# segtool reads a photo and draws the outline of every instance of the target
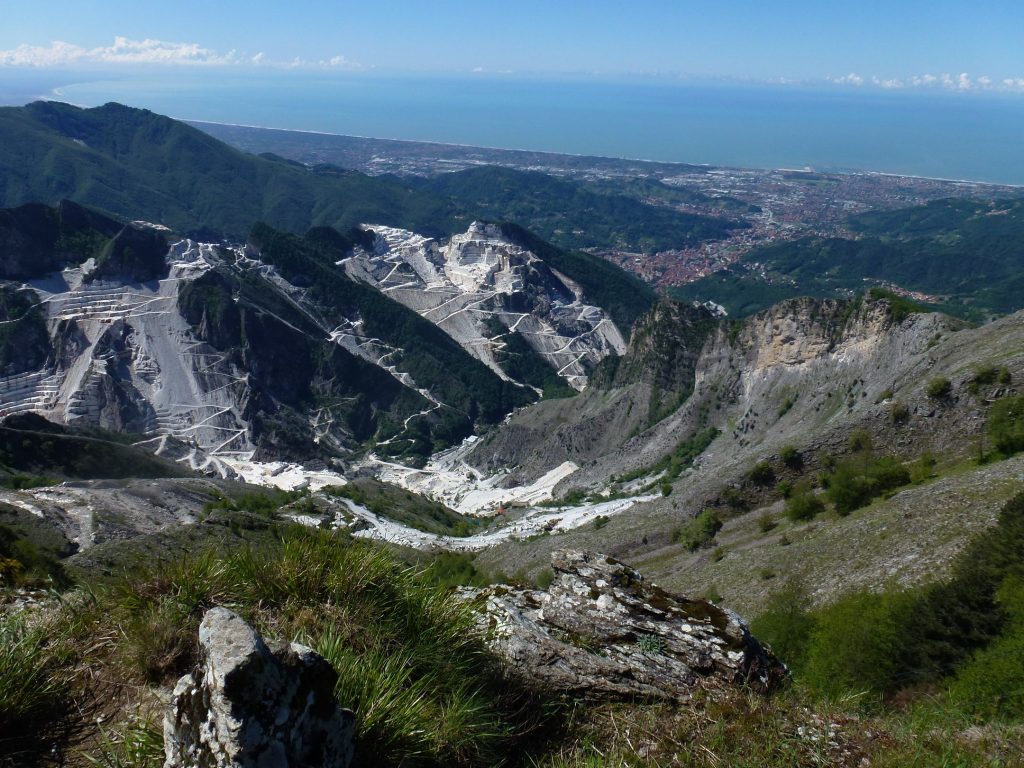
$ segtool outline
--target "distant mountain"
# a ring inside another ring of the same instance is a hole
[[[753,250],[732,267],[673,290],[676,298],[719,302],[732,314],[744,315],[763,310],[780,299],[802,295],[849,296],[872,286],[895,287],[925,294],[924,301],[951,313],[974,319],[1013,312],[1024,307],[1024,200],[990,201],[944,199],[908,209],[860,214],[847,222],[857,238],[809,237]]]
[[[702,241],[725,238],[732,231],[750,226],[741,221],[681,212],[665,206],[645,204],[636,198],[617,193],[613,188],[593,188],[540,173],[491,165],[427,178],[409,179],[410,185],[448,200],[452,205],[474,211],[480,217],[514,221],[557,245],[567,248],[610,248],[647,252],[683,248]],[[653,182],[648,185],[651,193],[660,185],[662,195],[672,195],[672,189]]]
[[[455,209],[451,204],[410,188],[393,178],[376,178],[331,168],[311,170],[283,160],[245,154],[188,125],[153,113],[112,103],[89,110],[54,102],[36,102],[23,107],[0,108],[0,205],[8,207],[37,202],[52,204],[66,198],[129,219],[144,219],[183,232],[200,230],[241,240],[256,220],[292,232],[303,232],[316,224],[346,228],[367,220],[407,227],[429,234],[446,234],[455,226]]]

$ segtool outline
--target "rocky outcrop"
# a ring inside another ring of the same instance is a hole
[[[693,600],[671,594],[646,581],[635,569],[605,555],[575,550],[554,552],[551,559],[556,578],[547,591],[501,586],[488,588],[477,596],[489,644],[506,665],[511,677],[557,692],[592,698],[640,697],[685,702],[698,687],[710,690],[741,686],[768,693],[789,676],[786,667],[752,637],[745,622],[734,613],[703,600]]]
[[[327,662],[310,649],[294,643],[273,653],[255,631],[238,616],[225,608],[213,608],[204,616],[199,632],[202,661],[200,668],[178,680],[164,724],[165,768],[284,768],[304,766],[323,768],[346,768],[352,761],[354,716],[339,707],[332,694],[337,675]]]

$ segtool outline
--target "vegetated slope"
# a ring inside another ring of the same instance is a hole
[[[188,125],[153,113],[112,103],[89,110],[54,102],[36,102],[23,107],[0,107],[0,206],[11,207],[33,202],[54,203],[65,198],[131,219],[145,219],[183,232],[202,231],[240,239],[257,220],[288,231],[302,232],[316,225],[347,227],[369,220],[411,228],[430,234],[445,234],[453,223],[453,208],[431,196],[411,189],[393,178],[375,178],[335,168],[310,169],[241,152]]]
[[[580,488],[584,493],[633,492],[642,487],[661,489],[665,496],[613,518],[603,526],[511,545],[481,555],[482,562],[501,568],[542,567],[551,548],[580,545],[642,562],[662,580],[692,557],[679,538],[692,519],[708,507],[722,520],[776,501],[800,483],[817,485],[819,473],[855,478],[860,471],[882,490],[866,492],[866,499],[905,483],[912,470],[901,461],[916,461],[929,450],[944,463],[977,455],[990,403],[1014,391],[1024,376],[1024,314],[1019,313],[976,329],[939,314],[896,315],[885,299],[854,302],[802,299],[787,301],[742,322],[722,321],[691,350],[693,392],[674,410],[651,427],[638,429],[629,439],[609,440],[624,412],[632,415],[641,403],[626,386],[608,390],[599,400],[597,384],[578,401],[589,406],[588,418],[560,424],[553,410],[559,403],[543,404],[515,417],[483,441],[470,458],[480,466],[505,461],[523,478],[535,477],[559,461],[573,460],[581,467],[555,490],[559,496]],[[678,322],[671,313],[661,313],[670,328]],[[671,359],[664,355],[646,357],[652,363]],[[884,480],[873,479],[882,471],[890,473]],[[710,441],[708,429],[718,430]]]
[[[694,386],[696,358],[716,326],[714,318],[705,310],[676,303],[665,302],[659,304],[636,324],[628,351],[622,358],[608,358],[595,370],[590,388],[571,400],[544,402],[513,416],[509,422],[486,436],[468,458],[473,465],[490,470],[511,470],[517,478],[529,481],[565,461],[588,464],[617,450],[633,436],[645,430],[671,412],[688,396]]]
[[[454,206],[474,211],[480,217],[513,221],[537,233],[554,244],[567,248],[609,248],[648,252],[687,247],[704,240],[721,239],[732,230],[748,227],[744,222],[681,212],[667,207],[650,205],[637,199],[608,189],[593,190],[584,185],[537,172],[516,170],[497,166],[487,166],[408,181],[414,186],[450,201]]]
[[[406,375],[434,406],[424,423],[436,425],[418,439],[434,434],[433,439],[413,452],[432,451],[435,442],[448,444],[470,433],[475,425],[497,423],[513,408],[536,398],[530,390],[501,379],[437,326],[373,288],[349,278],[336,263],[348,253],[350,245],[331,232],[315,231],[305,238],[279,233],[263,225],[253,228],[249,242],[250,251],[278,271],[283,279],[300,288],[309,310],[321,316],[322,327],[332,329],[339,344],[379,366],[384,355],[397,370],[399,381]]]
[[[28,291],[21,291],[7,285],[0,284],[0,376],[10,376],[42,367],[50,356],[51,347],[44,314],[39,308],[32,293]]]
[[[784,297],[800,295],[835,296],[861,291],[866,283],[891,284],[934,296],[943,310],[967,317],[981,317],[1012,312],[1024,307],[1024,200],[981,201],[937,200],[922,206],[896,211],[865,213],[850,219],[848,226],[861,236],[856,239],[834,238],[805,238],[756,249],[730,268],[673,290],[679,299],[712,300],[722,304],[732,314],[743,315],[760,310]]]
[[[16,488],[55,479],[102,479],[179,477],[193,475],[185,467],[132,445],[129,437],[99,429],[69,428],[55,424],[35,414],[26,413],[6,418],[0,425],[0,483]]]
[[[762,212],[760,207],[734,197],[722,194],[709,195],[692,188],[667,184],[652,176],[631,176],[629,177],[611,177],[599,180],[589,180],[583,183],[584,187],[599,193],[630,197],[642,201],[665,206],[686,206],[699,209],[716,211],[721,215],[739,215]]]

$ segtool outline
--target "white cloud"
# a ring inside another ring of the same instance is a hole
[[[884,79],[874,76],[871,81],[874,86],[886,89],[899,89],[904,87],[904,84],[902,80],[895,78]]]
[[[215,66],[248,65],[279,67],[306,67],[362,70],[362,66],[339,54],[327,60],[309,61],[297,57],[288,63],[269,59],[263,51],[251,56],[240,56],[234,49],[224,53],[193,43],[170,42],[153,39],[133,40],[123,36],[116,36],[112,45],[87,48],[63,41],[53,41],[47,46],[32,46],[24,44],[10,50],[0,50],[0,66],[45,68],[84,65],[198,65]]]
[[[878,88],[892,90],[910,88],[918,89],[937,88],[958,92],[997,91],[1024,91],[1024,77],[1010,77],[997,80],[985,74],[975,79],[967,73],[952,74],[948,73],[937,75],[927,73],[903,78],[891,78],[874,75],[869,78],[854,73],[838,77],[829,77],[828,81],[838,85],[853,86],[858,87],[868,85]]]
[[[132,40],[123,36],[116,36],[112,45],[88,48],[62,41],[54,41],[48,46],[21,45],[13,49],[0,51],[0,66],[40,67],[69,66],[83,64],[177,64],[220,65],[231,64],[237,61],[235,51],[222,54],[194,43],[178,43],[152,39]]]
[[[862,86],[865,81],[863,77],[855,73],[851,73],[840,77],[831,77],[828,79],[837,84],[845,85]]]
[[[363,69],[362,65],[351,61],[342,55],[337,55],[326,61],[320,61],[319,66],[337,69],[356,70]]]

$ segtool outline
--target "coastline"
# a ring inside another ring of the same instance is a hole
[[[869,175],[957,184],[1014,189],[1024,189],[1024,183],[1019,184],[912,174],[866,169],[833,170],[803,169],[761,166],[733,166],[675,160],[658,160],[646,158],[588,154],[451,142],[432,141],[349,134],[307,129],[284,128],[271,126],[174,117],[175,119],[193,126],[210,125],[232,128],[290,133],[367,141],[383,141],[403,144],[432,146],[461,149],[475,149],[496,152],[507,152],[537,154],[580,159],[592,158],[598,160],[643,163],[658,165],[669,165],[731,171],[787,172],[796,173],[824,173],[849,176]]]

